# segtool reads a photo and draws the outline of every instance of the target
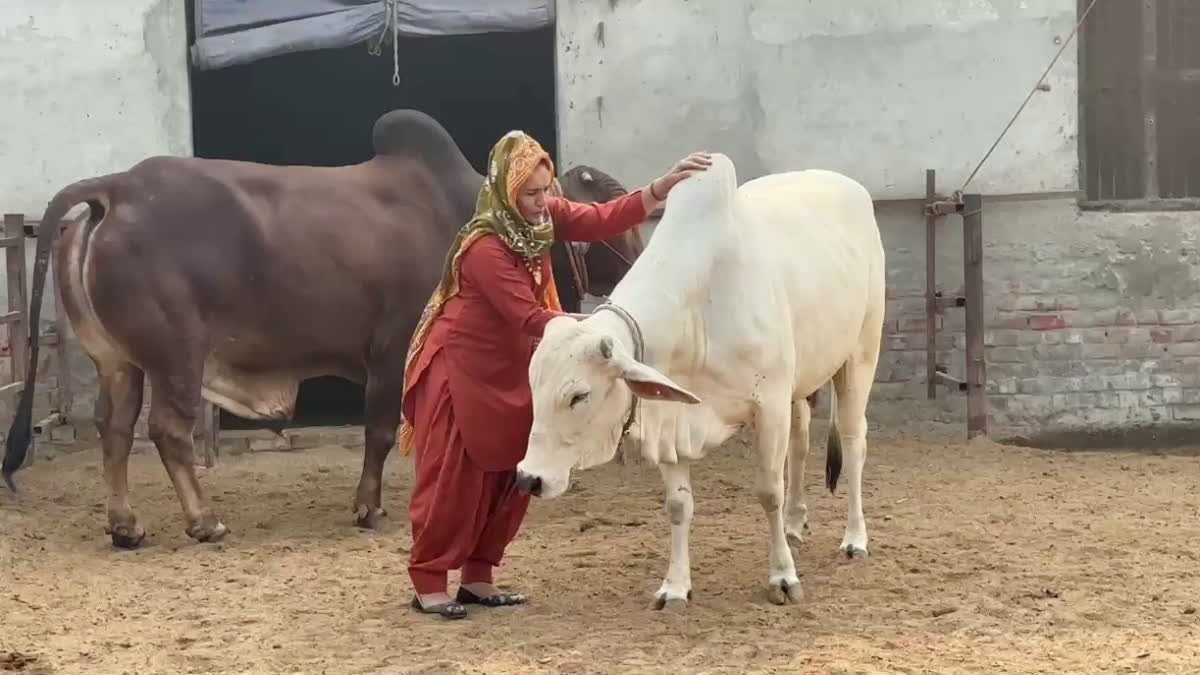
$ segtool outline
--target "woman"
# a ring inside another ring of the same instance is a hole
[[[489,154],[488,175],[478,197],[474,216],[461,230],[449,250],[442,280],[429,301],[411,341],[406,363],[401,450],[404,455],[415,448],[415,479],[409,505],[413,540],[408,570],[416,592],[411,607],[448,618],[464,618],[469,602],[489,607],[525,603],[524,594],[500,592],[493,584],[492,572],[517,531],[528,506],[528,497],[515,489],[515,468],[525,452],[532,421],[532,404],[527,372],[533,350],[548,320],[561,314],[548,256],[554,238],[578,241],[601,241],[633,228],[665,199],[670,189],[694,171],[706,169],[712,162],[706,153],[692,154],[646,187],[605,204],[579,204],[559,197],[552,160],[534,139],[518,130],[505,135]],[[461,583],[455,600],[447,593],[447,573],[461,568]]]

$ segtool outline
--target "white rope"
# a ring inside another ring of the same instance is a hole
[[[393,42],[393,61],[394,69],[392,81],[394,86],[399,86],[400,82],[398,55],[398,34],[399,12],[399,0],[388,0],[391,6],[391,15]]]
[[[393,72],[392,83],[395,87],[400,85],[398,49],[399,0],[383,0],[385,5],[384,24],[378,39],[373,46],[368,43],[368,51],[371,55],[378,56],[382,55],[382,44],[387,35],[388,24],[391,23],[393,51]]]
[[[1017,119],[1039,87],[1043,85],[1045,79],[1067,46],[1083,24],[1098,0],[1092,0],[1078,20],[1070,34],[1064,41],[1062,45],[1024,100],[1002,131],[991,147],[979,162],[958,191],[959,193],[964,192],[967,186],[976,175]]]

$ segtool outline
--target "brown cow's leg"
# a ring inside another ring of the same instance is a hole
[[[396,432],[401,420],[401,412],[403,377],[380,377],[373,372],[368,375],[364,398],[365,446],[363,465],[354,505],[356,526],[372,529],[378,528],[380,518],[386,516],[386,511],[382,506],[382,475],[386,460],[396,441]]]
[[[122,364],[116,367],[95,363],[101,380],[95,407],[95,421],[101,436],[104,478],[109,490],[107,502],[108,531],[115,546],[130,549],[138,547],[146,535],[128,501],[128,458],[131,450],[134,426],[140,413],[143,396],[144,372],[131,364]]]
[[[187,534],[200,542],[220,541],[228,531],[215,514],[212,505],[204,495],[194,470],[194,456],[193,433],[200,405],[199,373],[194,377],[171,375],[161,377],[151,374],[151,405],[149,423],[149,435],[154,442],[182,505],[187,524]]]

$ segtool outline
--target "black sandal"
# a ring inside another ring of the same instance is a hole
[[[457,592],[456,599],[458,603],[467,604],[476,604],[487,607],[498,607],[525,604],[527,601],[527,597],[521,593],[498,592],[487,597],[482,597],[477,595],[465,587],[460,587]]]
[[[467,610],[461,601],[451,601],[432,606],[427,608],[423,606],[418,595],[414,595],[410,603],[412,608],[420,612],[430,614],[438,614],[448,620],[465,618],[467,615]]]

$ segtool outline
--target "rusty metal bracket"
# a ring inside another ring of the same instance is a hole
[[[934,195],[926,202],[924,212],[926,216],[932,216],[936,217],[962,213],[964,209],[963,192],[960,190],[954,192],[949,198],[939,195]]]
[[[944,297],[942,291],[935,291],[935,305],[937,314],[943,314],[946,309],[951,308],[963,308],[967,305],[965,296],[957,295],[950,297]]]
[[[964,381],[949,375],[946,367],[942,365],[935,366],[934,379],[935,382],[942,385],[955,388],[959,391],[964,392],[968,391],[968,383]]]

